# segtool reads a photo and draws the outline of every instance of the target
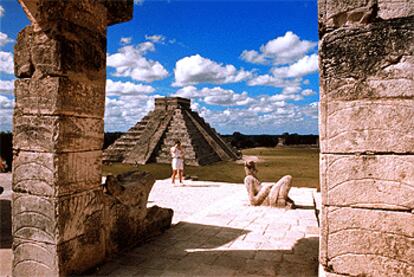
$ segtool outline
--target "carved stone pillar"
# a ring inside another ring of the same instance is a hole
[[[16,103],[14,115],[13,208],[13,276],[59,276],[82,272],[102,261],[105,255],[105,235],[103,225],[103,196],[100,188],[101,178],[101,164],[104,129],[103,117],[104,113],[106,68],[106,31],[107,25],[129,20],[132,16],[133,0],[109,1],[78,0],[60,1],[38,0],[19,0],[32,24],[20,32],[15,49],[15,91]]]
[[[320,67],[321,84],[320,115],[321,156],[320,163],[322,200],[322,228],[320,248],[320,261],[329,276],[414,276],[414,116],[414,2],[382,0],[356,1],[331,0],[319,1]]]

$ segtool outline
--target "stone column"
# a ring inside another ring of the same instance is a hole
[[[325,1],[319,0],[320,68],[321,83],[320,116],[321,157],[320,164],[322,199],[322,228],[320,248],[320,261],[329,276],[414,276],[414,88],[414,1],[373,0],[365,1],[335,0]]]
[[[59,1],[37,0],[18,0],[32,23],[20,32],[15,47],[15,94],[16,102],[14,117],[13,206],[13,276],[59,276],[82,272],[102,261],[105,255],[105,241],[103,229],[103,212],[101,182],[101,164],[104,129],[103,121],[105,97],[106,63],[106,31],[107,25],[128,20],[132,17],[133,0],[109,1],[77,0]]]

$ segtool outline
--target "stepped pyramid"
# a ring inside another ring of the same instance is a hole
[[[219,161],[226,161],[239,159],[238,154],[228,145],[223,140],[210,125],[203,120],[199,115],[190,109],[191,100],[179,97],[155,98],[155,109],[145,116],[135,126],[130,129],[105,150],[103,158],[104,163],[119,162],[134,164],[144,164],[152,162],[159,163],[171,163],[170,148],[173,146],[176,139],[180,140],[185,153],[185,164],[195,166],[204,165]]]

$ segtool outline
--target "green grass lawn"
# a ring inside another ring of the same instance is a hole
[[[292,185],[296,187],[308,187],[319,188],[319,149],[286,147],[287,148],[257,148],[247,149],[242,151],[243,155],[256,156],[261,160],[258,164],[258,176],[261,181],[273,182],[287,174],[292,175],[293,179]],[[242,183],[245,175],[243,165],[235,162],[219,162],[214,164],[200,167],[185,166],[185,175],[197,176],[199,180],[238,183]],[[154,164],[140,165],[137,167],[120,163],[108,166],[104,166],[104,176],[110,173],[116,174],[138,168],[138,169],[152,173],[156,179],[164,179],[169,177],[171,173],[171,168],[169,164]]]

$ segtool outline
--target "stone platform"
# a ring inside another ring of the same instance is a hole
[[[149,205],[157,205],[174,209],[173,227],[162,235],[141,246],[129,251],[107,263],[91,276],[101,275],[116,276],[279,276],[306,277],[317,276],[319,232],[314,201],[315,189],[299,188],[292,188],[289,195],[302,207],[294,210],[288,210],[265,207],[253,207],[248,205],[247,194],[243,185],[200,181],[186,181],[185,187],[173,187],[168,179],[156,182],[149,198]]]
[[[163,234],[142,245],[123,253],[118,257],[109,260],[88,276],[281,276],[304,277],[317,276],[319,231],[315,207],[315,190],[306,188],[292,188],[289,195],[301,208],[289,210],[248,206],[247,195],[243,184],[235,184],[197,181],[186,181],[184,187],[173,187],[168,180],[161,180],[156,182],[150,194],[148,206],[156,205],[174,209],[173,227]],[[1,261],[0,276],[7,276],[10,269],[11,250],[6,247],[0,249]],[[9,177],[0,173],[0,183],[10,182]],[[6,185],[6,194],[2,194],[0,200],[9,196],[10,186]],[[3,226],[3,216],[1,221]]]

